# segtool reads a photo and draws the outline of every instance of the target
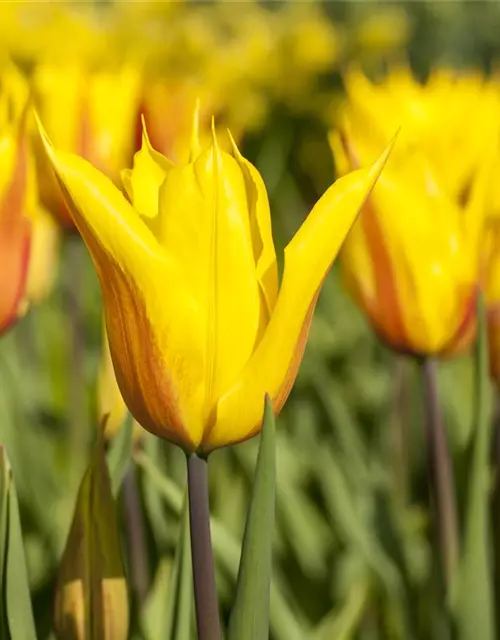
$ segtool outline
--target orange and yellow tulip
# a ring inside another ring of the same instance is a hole
[[[142,149],[135,156],[133,169],[122,173],[130,203],[108,178],[79,156],[55,149],[44,136],[47,154],[64,191],[77,226],[93,258],[103,292],[106,326],[114,368],[121,393],[131,413],[146,430],[180,445],[185,451],[202,453],[252,437],[260,430],[266,393],[272,398],[274,410],[279,413],[295,380],[320,286],[386,160],[387,151],[369,170],[359,170],[337,181],[320,199],[286,249],[283,280],[279,287],[268,200],[261,176],[234,146],[231,154],[221,151],[215,133],[208,147],[201,150],[194,135],[190,162],[177,166],[154,150],[144,132]]]
[[[5,332],[26,310],[30,301],[37,301],[46,295],[52,283],[57,243],[57,230],[50,217],[39,205],[34,162],[28,135],[28,89],[25,80],[14,67],[7,67],[2,74],[2,91],[0,95],[0,255],[2,262],[0,281],[0,333]]]
[[[485,147],[489,144],[492,120],[499,109],[499,90],[493,81],[486,81],[482,74],[470,72],[462,74],[455,70],[446,68],[434,70],[425,83],[418,82],[407,67],[396,67],[390,71],[386,77],[376,82],[371,80],[357,68],[352,68],[344,77],[347,97],[340,110],[338,125],[342,128],[348,125],[351,130],[355,131],[356,139],[373,148],[384,143],[393,133],[396,127],[401,126],[401,132],[395,152],[406,153],[415,147],[426,157],[435,178],[446,192],[460,203],[468,190],[478,168],[481,164]],[[471,122],[470,113],[475,116]]]
[[[498,383],[500,380],[500,229],[499,220],[493,220],[488,225],[487,232],[485,238],[485,259],[484,290],[487,318],[487,325],[489,354],[490,374],[492,379]]]
[[[41,64],[34,70],[33,83],[36,107],[50,135],[59,148],[79,154],[117,183],[120,170],[131,161],[135,149],[136,125],[140,101],[141,81],[138,69],[126,66],[114,71],[86,71],[77,64],[62,66]],[[38,156],[41,196],[43,202],[65,228],[71,228],[73,224],[72,218],[64,202],[61,192],[43,153]]]
[[[426,157],[418,150],[395,150],[346,242],[342,252],[342,268],[347,286],[381,338],[394,349],[421,356],[451,354],[467,347],[474,336],[475,322],[475,301],[479,285],[480,247],[484,221],[484,211],[488,176],[484,170],[478,173],[473,185],[466,210],[462,209],[439,184]],[[362,158],[370,157],[368,149],[336,131],[330,138],[339,169],[358,166],[358,148]]]

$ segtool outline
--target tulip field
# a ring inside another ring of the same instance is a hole
[[[0,2],[0,438],[0,640],[500,640],[500,4],[493,2],[322,2],[318,0],[95,1],[21,2]]]

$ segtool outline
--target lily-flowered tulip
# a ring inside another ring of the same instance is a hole
[[[284,273],[280,288],[266,192],[260,173],[234,147],[231,155],[220,150],[215,134],[207,149],[200,149],[194,136],[190,163],[176,166],[152,148],[145,133],[141,150],[136,154],[133,169],[124,172],[123,179],[130,203],[112,182],[83,159],[55,149],[45,140],[48,156],[63,188],[77,226],[93,258],[102,288],[110,349],[119,387],[131,413],[146,430],[180,445],[186,451],[207,454],[210,450],[252,437],[261,427],[265,394],[269,394],[278,413],[292,388],[301,359],[312,315],[321,284],[386,160],[386,154],[368,170],[357,171],[337,181],[320,199],[286,249]]]
[[[475,300],[479,284],[479,265],[485,201],[488,175],[482,171],[478,174],[469,197],[467,210],[463,210],[439,185],[426,158],[416,150],[403,152],[395,149],[394,156],[390,159],[343,248],[342,266],[347,286],[381,338],[394,349],[421,356],[454,353],[468,346],[474,335]],[[330,137],[338,168],[356,167],[360,157],[366,159],[371,154],[360,143],[336,132]]]
[[[485,263],[484,286],[485,301],[487,314],[487,322],[490,370],[491,378],[498,383],[500,380],[500,219],[490,221],[485,236]]]
[[[135,149],[135,133],[140,101],[141,81],[138,69],[126,66],[115,71],[86,71],[77,64],[62,66],[40,64],[35,70],[33,77],[34,92],[37,109],[50,136],[58,148],[75,153],[83,157],[115,181],[119,181],[119,172],[125,166],[129,165]],[[43,153],[38,156],[42,201],[58,219],[64,228],[72,228],[73,222],[57,183]]]
[[[352,68],[344,77],[347,97],[339,113],[339,126],[344,129],[347,120],[351,130],[356,132],[357,139],[361,139],[372,148],[383,144],[393,133],[395,127],[402,126],[395,154],[399,150],[404,154],[415,147],[426,156],[436,180],[455,200],[460,201],[468,190],[477,168],[481,163],[485,145],[489,144],[492,117],[498,109],[498,89],[492,81],[486,81],[481,74],[470,72],[462,74],[455,70],[446,68],[434,70],[425,83],[418,82],[407,67],[398,67],[391,70],[381,81],[372,81],[357,68]],[[470,120],[470,113],[474,113],[474,119]],[[469,122],[465,128],[463,122]]]
[[[57,241],[57,230],[49,215],[39,206],[34,161],[29,144],[27,129],[27,111],[28,89],[25,80],[14,67],[9,67],[1,73],[2,89],[0,96],[0,254],[2,265],[0,280],[0,334],[4,332],[26,311],[30,301],[37,301],[46,295],[52,283]]]

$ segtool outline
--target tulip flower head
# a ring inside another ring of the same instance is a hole
[[[395,127],[401,125],[401,132],[395,152],[399,150],[403,153],[416,147],[424,154],[438,183],[457,201],[468,188],[475,172],[482,159],[484,144],[489,139],[491,118],[498,106],[498,91],[479,74],[471,73],[461,74],[451,69],[438,69],[433,71],[425,83],[419,82],[407,67],[395,67],[380,81],[373,81],[357,68],[353,67],[344,76],[347,98],[341,108],[338,126],[343,127],[347,119],[358,139],[364,139],[369,145],[380,145],[392,135]],[[470,113],[474,113],[474,119],[464,128]]]
[[[249,439],[260,430],[266,393],[271,397],[276,414],[281,409],[292,387],[301,360],[314,306],[323,280],[386,160],[387,151],[369,170],[356,171],[336,182],[320,199],[285,250],[284,276],[279,287],[268,200],[261,176],[234,146],[231,155],[221,150],[214,132],[208,148],[200,148],[195,128],[189,163],[176,166],[152,148],[144,130],[142,148],[135,156],[133,169],[123,171],[123,182],[129,201],[109,179],[80,157],[55,149],[43,134],[46,151],[62,187],[75,222],[91,254],[101,283],[110,350],[119,387],[132,416],[147,430],[180,445],[185,451],[206,454],[215,448]]]
[[[2,89],[0,93],[0,254],[2,262],[0,281],[0,334],[6,331],[26,310],[30,301],[44,297],[50,287],[54,270],[55,247],[57,242],[57,232],[49,216],[39,205],[34,164],[27,132],[28,117],[28,88],[25,80],[18,70],[9,66],[1,73]]]
[[[40,64],[35,70],[33,82],[37,108],[54,143],[62,149],[79,154],[114,180],[119,182],[119,172],[131,159],[134,151],[136,122],[139,105],[141,83],[138,71],[135,67],[124,67],[115,71],[108,70],[94,71],[83,70],[80,65],[74,64],[63,66]],[[38,157],[42,200],[59,220],[63,227],[72,228],[73,222],[51,170],[47,165],[43,153]]]
[[[383,341],[396,350],[421,356],[455,353],[469,345],[474,334],[475,300],[478,288],[480,243],[482,231],[486,176],[480,174],[473,187],[466,212],[438,184],[427,158],[417,150],[396,150],[389,161],[344,246],[342,253],[342,267],[347,286]],[[360,162],[358,156],[366,159],[370,154],[357,138],[334,132],[330,138],[338,168],[353,168]]]

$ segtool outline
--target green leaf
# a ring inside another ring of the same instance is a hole
[[[128,598],[120,547],[116,509],[111,490],[111,485],[102,440],[98,439],[89,465],[80,486],[69,536],[61,562],[56,597],[56,608],[55,625],[59,637],[70,640],[126,640],[128,632]]]
[[[192,637],[191,629],[193,605],[193,578],[191,558],[191,551],[189,517],[189,510],[185,498],[181,518],[178,543],[176,547],[175,558],[169,588],[169,602],[166,617],[166,633],[163,637],[173,640],[186,640]]]
[[[356,632],[362,621],[363,616],[369,602],[370,590],[370,584],[367,578],[364,578],[359,581],[352,584],[344,599],[344,602],[339,610],[333,610],[322,620],[311,636],[310,640],[328,640],[333,638],[336,640],[349,640],[355,636]]]
[[[142,613],[142,627],[146,638],[153,640],[160,638],[167,640],[188,640],[192,637],[193,585],[190,544],[189,513],[185,498],[180,519],[178,540],[175,551],[175,556],[172,563],[171,556],[163,556],[160,560],[155,582]]]
[[[489,414],[489,386],[488,353],[484,302],[479,295],[477,312],[478,322],[478,336],[476,348],[476,391],[475,424],[472,446],[472,453],[467,491],[463,552],[459,568],[456,616],[458,636],[459,640],[495,640],[492,573],[491,572],[492,560],[490,556],[491,542],[489,535],[489,451],[491,440],[492,421]]]
[[[0,582],[0,638],[8,637],[5,596],[3,591],[5,566],[7,561],[8,537],[8,522],[9,500],[9,481],[8,464],[6,460],[5,448],[1,445],[0,450]]]
[[[0,525],[2,550],[1,555],[2,583],[4,590],[2,597],[2,615],[1,630],[4,635],[7,626],[10,637],[31,640],[36,640],[36,634],[31,603],[28,577],[24,551],[17,495],[13,481],[11,468],[4,448],[0,447],[0,470],[1,484]]]
[[[126,416],[116,435],[111,442],[107,455],[112,494],[116,499],[128,465],[131,457],[133,442],[133,434],[134,420],[129,411]]]
[[[273,636],[276,640],[301,640],[305,637],[307,624],[300,612],[292,608],[284,592],[284,588],[274,578],[271,587],[271,598],[270,615],[271,629]],[[217,518],[211,517],[211,529],[215,560],[217,568],[225,573],[235,582],[237,577],[238,565],[238,560],[240,552],[239,544],[231,532]],[[143,452],[138,451],[133,455],[137,464],[144,472],[149,481],[155,485],[170,510],[179,517],[182,509],[182,491],[170,478],[166,477],[152,460]]]
[[[272,560],[272,543],[275,513],[275,489],[276,467],[275,420],[270,399],[266,396],[265,410],[259,450],[250,505],[247,518],[241,556],[235,601],[229,622],[228,635],[229,640],[262,640],[269,637],[269,615]]]

